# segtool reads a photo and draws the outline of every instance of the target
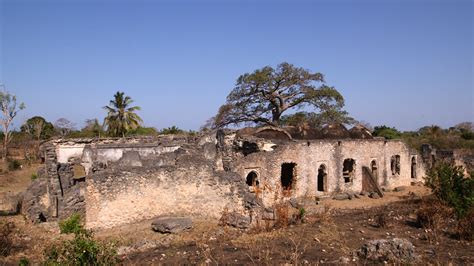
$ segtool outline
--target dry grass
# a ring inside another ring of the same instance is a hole
[[[448,207],[444,204],[438,200],[434,198],[428,198],[423,200],[419,209],[417,212],[417,220],[416,222],[419,227],[430,229],[436,231],[442,228],[441,227],[445,225],[447,219],[453,218],[454,216],[452,209]]]
[[[0,256],[5,256],[3,257],[10,255],[11,252],[13,247],[12,233],[15,226],[12,222],[9,222],[2,224],[0,228]]]

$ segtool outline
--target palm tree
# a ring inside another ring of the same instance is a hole
[[[107,133],[111,136],[120,137],[118,136],[124,137],[131,130],[138,128],[143,121],[135,112],[141,109],[139,106],[130,106],[134,101],[128,96],[124,96],[124,92],[118,92],[114,95],[114,99],[110,101],[109,105],[102,107],[108,112],[107,116],[104,120],[104,124],[107,129]]]

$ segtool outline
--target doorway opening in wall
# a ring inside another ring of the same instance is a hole
[[[395,155],[391,157],[391,169],[392,175],[400,175],[400,155]]]
[[[372,160],[371,163],[371,170],[372,176],[376,179],[374,180],[378,181],[377,165],[376,160]]]
[[[296,168],[296,163],[283,163],[281,166],[281,185],[283,190],[289,190],[293,189],[295,184]]]
[[[355,165],[355,160],[350,158],[349,159],[345,159],[343,163],[343,174],[344,182],[347,183],[351,183],[353,179],[354,175]]]
[[[326,183],[327,175],[326,170],[326,166],[323,164],[321,164],[318,170],[317,183],[317,191],[323,192],[326,191],[325,185]]]
[[[416,158],[414,155],[411,160],[411,178],[416,178]]]
[[[257,173],[255,171],[251,171],[247,176],[246,180],[246,184],[249,186],[258,187],[259,184],[258,177]]]

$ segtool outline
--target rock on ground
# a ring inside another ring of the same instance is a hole
[[[182,217],[159,217],[152,222],[152,229],[155,231],[162,233],[178,233],[184,230],[192,228],[192,221],[190,218]]]
[[[347,193],[337,193],[339,194],[335,194],[333,197],[333,199],[338,200],[346,200],[350,199],[350,195]]]
[[[223,225],[227,225],[241,229],[246,229],[250,227],[250,223],[251,223],[250,217],[238,213],[232,212],[234,213],[229,213],[224,215],[221,218],[220,224]]]
[[[394,238],[392,239],[386,239],[372,240],[363,245],[358,251],[357,253],[359,257],[372,261],[381,262],[387,261],[388,262],[405,262],[410,261],[415,259],[415,249],[412,243],[406,239]]]

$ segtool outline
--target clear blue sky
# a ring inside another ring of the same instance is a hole
[[[64,117],[81,126],[86,118],[104,118],[103,108],[117,90],[127,92],[143,110],[139,112],[147,125],[161,128],[175,125],[187,129],[196,129],[214,114],[234,85],[239,75],[267,65],[274,66],[284,61],[324,74],[328,84],[336,87],[346,98],[346,109],[354,117],[374,125],[386,124],[404,130],[414,130],[425,125],[437,124],[446,127],[465,121],[474,121],[473,48],[473,1],[469,0],[331,1],[73,1],[44,1],[0,0],[1,51],[0,58],[0,82],[27,105],[16,122],[17,126],[31,116],[40,115],[51,121]]]

